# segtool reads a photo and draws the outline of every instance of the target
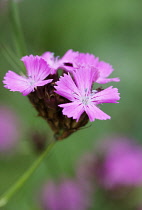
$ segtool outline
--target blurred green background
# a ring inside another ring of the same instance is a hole
[[[90,126],[75,133],[68,138],[56,144],[50,154],[24,186],[10,201],[3,209],[12,210],[19,209],[24,210],[35,209],[39,209],[37,199],[42,183],[50,178],[71,177],[74,173],[75,165],[80,156],[86,152],[100,140],[111,135],[116,134],[131,137],[142,142],[141,125],[142,127],[142,116],[141,105],[142,101],[141,90],[142,84],[141,80],[142,74],[142,15],[141,11],[142,7],[142,1],[138,0],[125,0],[121,1],[117,0],[102,0],[98,1],[92,0],[40,0],[24,0],[18,2],[20,17],[27,50],[27,54],[39,55],[46,51],[55,52],[55,55],[61,56],[69,49],[76,51],[92,53],[103,60],[112,64],[115,70],[110,77],[120,77],[121,83],[111,83],[113,86],[118,88],[121,95],[121,99],[119,104],[106,104],[102,106],[103,111],[109,114],[113,119],[105,121],[96,121],[89,124]],[[29,102],[27,97],[22,96],[20,93],[14,93],[4,89],[1,81],[0,90],[1,95],[0,100],[0,104],[7,105],[15,110],[19,117],[22,123],[22,135],[15,154],[7,157],[0,156],[0,194],[10,187],[26,169],[30,166],[37,156],[32,146],[29,133],[31,129],[37,130],[41,132],[52,133],[44,120],[37,116],[37,113]],[[4,44],[15,52],[15,48],[7,5],[4,0],[0,0],[0,44]],[[15,71],[14,67],[7,61],[3,54],[3,49],[1,46],[0,51],[0,80],[2,81],[5,74],[9,69]]]

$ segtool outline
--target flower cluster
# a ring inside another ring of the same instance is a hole
[[[25,66],[27,72],[27,76],[19,75],[11,71],[8,71],[5,76],[3,82],[6,88],[10,89],[10,91],[20,91],[24,96],[28,95],[29,99],[37,110],[40,116],[47,120],[52,129],[55,133],[57,139],[62,139],[68,136],[76,130],[85,125],[89,121],[87,120],[93,121],[97,119],[103,120],[110,119],[110,116],[105,113],[99,108],[99,104],[106,103],[116,103],[120,99],[118,89],[111,86],[105,89],[99,86],[98,85],[94,91],[93,87],[94,83],[104,84],[110,82],[118,82],[120,78],[107,78],[112,73],[113,69],[111,65],[100,60],[92,54],[75,52],[72,50],[68,50],[62,58],[54,57],[54,54],[50,52],[46,52],[40,56],[26,56],[21,59]],[[62,75],[59,77],[58,69],[62,69]]]

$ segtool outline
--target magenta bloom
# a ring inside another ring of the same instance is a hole
[[[55,92],[60,95],[66,98],[71,102],[67,103],[58,105],[63,108],[63,114],[70,118],[71,117],[77,120],[78,121],[83,112],[86,112],[91,122],[97,119],[103,120],[110,119],[110,116],[106,114],[98,108],[98,105],[102,103],[116,103],[120,99],[119,94],[117,88],[114,88],[111,86],[106,89],[100,91],[94,90],[92,90],[93,81],[97,80],[99,76],[99,73],[97,69],[91,68],[86,69],[86,67],[81,67],[81,68],[74,72],[73,73],[73,79],[70,74],[64,74],[57,83],[56,90]]]
[[[77,67],[78,69],[78,66],[75,61],[78,56],[79,56],[79,52],[75,52],[71,49],[69,50],[68,50],[60,60],[61,65],[60,63],[62,69],[67,70],[65,71],[71,72],[75,70]]]
[[[20,134],[19,120],[17,119],[17,115],[10,109],[6,107],[2,106],[0,106],[0,152],[4,152],[8,151],[8,152],[12,150],[16,145]]]
[[[45,61],[45,60],[38,56],[29,55],[31,56],[26,56],[21,59],[23,62],[26,68],[27,72],[27,76],[21,76],[12,71],[8,71],[5,76],[4,79],[3,83],[5,84],[4,88],[10,89],[10,91],[18,91],[22,93],[25,96],[34,91],[37,86],[43,86],[51,82],[53,80],[51,79],[44,80],[51,72],[49,67]]]
[[[60,65],[60,61],[58,56],[56,57],[54,57],[54,53],[48,51],[44,53],[44,55],[43,53],[41,57],[46,61],[49,66],[51,70],[51,74],[55,74],[58,69],[59,69]]]
[[[41,57],[45,60],[50,67],[51,69],[51,74],[55,74],[56,73],[58,69],[63,69],[67,70],[68,68],[68,71],[72,70],[73,65],[72,64],[74,60],[78,53],[79,52],[73,52],[72,50],[68,50],[62,58],[59,58],[59,56],[55,57],[54,54],[54,53],[48,51],[43,54],[42,55]]]
[[[61,60],[62,66],[63,69],[69,72],[72,72],[76,70],[81,67],[90,66],[88,67],[92,66],[95,67],[97,64],[99,60],[100,59],[91,54],[87,53],[86,54],[84,53],[79,53],[78,51],[74,51],[71,49],[69,50],[68,50],[60,60]]]
[[[95,82],[102,84],[104,84],[110,82],[118,82],[121,80],[118,78],[107,78],[114,70],[110,64],[103,61],[99,61],[99,58],[94,56],[93,54],[85,53],[73,52],[75,51],[69,50],[63,57],[62,63],[64,64],[64,69],[70,72],[76,71],[78,68],[83,67],[93,67],[97,69],[98,69],[99,73],[99,77],[98,78]]]
[[[58,185],[53,182],[49,182],[44,188],[42,196],[42,205],[44,210],[86,210],[87,204],[87,196],[85,196],[79,185],[75,182],[70,180],[65,180],[65,181],[59,184]]]
[[[105,152],[104,161],[102,167],[102,173],[101,177],[102,181],[106,187],[111,188],[117,186],[137,186],[142,185],[142,148],[129,140],[124,138],[119,138],[121,139],[115,139],[112,141],[108,142],[107,149],[105,147]]]
[[[121,80],[118,78],[107,78],[114,70],[110,64],[103,61],[99,61],[96,66],[96,67],[99,71],[100,75],[96,82],[102,84],[104,84],[110,82],[118,82]]]

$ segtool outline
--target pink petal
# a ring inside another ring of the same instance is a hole
[[[79,94],[78,89],[70,75],[71,74],[66,75],[68,74],[64,74],[64,76],[61,76],[59,81],[55,83],[58,85],[54,87],[56,88],[56,91],[55,92],[60,95],[72,101],[73,99],[74,101],[75,94]]]
[[[91,105],[85,106],[85,111],[87,114],[90,120],[90,121],[94,121],[95,119],[104,120],[110,119],[111,117],[105,113],[93,104],[89,104]]]
[[[54,57],[54,53],[48,51],[44,53],[44,55],[43,53],[41,57],[47,62],[47,65],[49,65],[51,72],[51,74],[55,74],[58,69],[59,69],[60,65],[60,59],[59,61],[58,57]]]
[[[23,96],[27,96],[29,93],[34,92],[34,88],[30,87],[28,87],[28,88],[22,91],[19,91],[23,93],[22,94]]]
[[[71,72],[75,69],[72,67],[77,67],[74,62],[76,57],[78,56],[79,52],[75,52],[71,49],[69,50],[68,50],[60,60],[60,68],[64,68],[62,69],[69,71],[67,72]]]
[[[114,70],[110,64],[103,61],[99,61],[96,67],[96,69],[97,67],[100,72],[100,77],[108,77]]]
[[[40,56],[45,59],[45,62],[46,60],[49,64],[50,65],[52,66],[54,62],[54,53],[48,51],[44,53]]]
[[[94,94],[92,98],[92,101],[96,103],[96,104],[105,103],[119,103],[116,101],[120,99],[120,97],[118,91],[118,89],[116,88],[114,88],[111,86],[101,91]]]
[[[100,77],[95,81],[100,84],[105,84],[109,82],[119,82],[121,80],[118,78],[106,78]]]
[[[53,81],[53,79],[49,79],[47,80],[39,81],[35,83],[35,86],[43,86]]]
[[[35,81],[39,81],[45,79],[51,72],[51,70],[44,59],[39,56],[35,56],[31,55],[30,56],[26,56],[22,57],[21,61],[22,60],[23,61],[26,68],[28,77],[32,78]]]
[[[4,83],[6,88],[10,89],[12,91],[17,91],[22,92],[29,87],[28,83],[28,79],[22,76],[20,76],[14,72],[10,71],[8,71],[5,76],[4,79],[3,83]]]
[[[105,78],[108,77],[114,70],[110,64],[103,61],[99,61],[97,65],[96,66],[96,67],[98,70],[100,74],[100,76],[97,80],[96,82],[102,84],[104,84],[110,82],[118,82],[121,80],[118,78]]]
[[[99,58],[94,56],[93,54],[85,53],[78,53],[80,54],[76,57],[75,61],[77,65],[82,66],[87,66],[85,67],[90,66],[91,68],[91,66],[95,68],[99,60]]]
[[[71,49],[67,51],[61,59],[63,63],[65,62],[69,62],[69,61],[73,62],[76,57],[78,56],[79,52],[75,52]]]
[[[73,74],[77,85],[81,93],[84,94],[85,91],[90,92],[92,87],[93,82],[94,78],[95,80],[99,77],[99,73],[98,70],[92,67],[83,67],[79,69]]]
[[[78,121],[81,115],[84,111],[83,105],[78,101],[74,101],[74,102],[63,104],[62,104],[58,106],[63,108],[63,114],[70,118],[71,117],[74,119],[76,119],[78,123]]]

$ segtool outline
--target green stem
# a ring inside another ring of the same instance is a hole
[[[19,69],[23,69],[23,72],[25,72],[25,70],[24,66],[19,59],[14,53],[7,45],[2,43],[0,46],[1,46],[2,52],[3,55],[9,64],[15,68],[15,72],[16,70],[18,74],[19,73]]]
[[[18,5],[16,1],[12,0],[9,0],[9,5],[10,15],[10,19],[12,26],[14,38],[16,48],[18,56],[21,58],[22,56],[26,54],[26,50],[25,46],[23,33],[20,21],[19,13],[18,9]]]
[[[7,204],[10,198],[19,190],[30,177],[40,164],[52,148],[55,143],[56,142],[54,142],[50,144],[47,148],[38,158],[28,170],[24,173],[12,187],[5,193],[0,197],[0,207],[1,207]]]

